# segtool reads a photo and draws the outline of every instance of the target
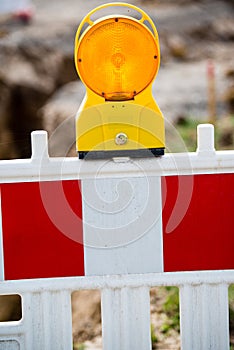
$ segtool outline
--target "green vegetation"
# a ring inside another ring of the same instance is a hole
[[[151,323],[151,337],[152,349],[156,349],[157,347],[157,345],[156,345],[158,341],[158,339],[155,333],[153,325]]]
[[[85,350],[86,348],[87,347],[83,344],[75,343],[73,345],[73,350]]]
[[[162,316],[163,322],[158,330],[152,323],[151,328],[151,333],[152,349],[156,349],[160,348],[160,344],[168,337],[175,337],[175,333],[180,334],[180,327],[179,304],[179,289],[176,287],[159,287],[156,294],[154,294],[158,297],[151,301],[157,304],[158,301],[162,300],[163,302],[158,310],[159,314],[165,314],[165,317]],[[234,350],[234,283],[229,288],[229,317],[230,339],[230,350]]]
[[[215,130],[215,146],[217,150],[234,149],[234,116],[232,115],[220,118],[216,121]],[[197,146],[197,125],[205,122],[189,118],[182,117],[177,120],[176,129],[180,135],[184,142],[188,151],[195,151]],[[173,152],[173,147],[172,150]]]
[[[176,128],[178,132],[182,138],[185,144],[188,151],[192,152],[196,150],[197,142],[197,125],[200,124],[200,121],[191,119],[189,118],[180,118],[177,122]]]
[[[179,289],[176,287],[154,287],[151,292],[151,311],[152,315],[151,334],[152,349],[163,349],[167,347],[171,349],[171,345],[175,342],[175,349],[179,349],[179,335],[180,331],[179,316]]]
[[[234,350],[234,284],[231,284],[229,288],[229,320],[230,338],[230,350]]]
[[[179,291],[177,287],[165,287],[168,293],[165,303],[163,305],[163,310],[168,317],[167,321],[162,325],[161,330],[162,333],[166,334],[172,329],[176,330],[178,333],[180,329],[179,304]]]

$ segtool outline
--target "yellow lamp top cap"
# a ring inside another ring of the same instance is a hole
[[[144,90],[153,80],[157,73],[159,65],[159,47],[158,42],[152,33],[145,24],[136,19],[125,16],[109,16],[100,19],[86,29],[80,38],[75,54],[75,58],[78,72],[85,85],[94,92],[108,100],[129,100]]]

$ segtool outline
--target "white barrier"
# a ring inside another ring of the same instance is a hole
[[[150,331],[150,309],[149,288],[156,286],[178,286],[180,290],[181,349],[186,350],[221,350],[229,350],[228,305],[228,285],[234,282],[234,271],[207,271],[205,272],[163,273],[154,274],[84,277],[61,279],[29,280],[1,282],[1,294],[7,294],[16,293],[22,295],[23,315],[22,321],[4,323],[0,323],[0,349],[22,350],[67,350],[72,349],[71,310],[71,292],[86,289],[100,289],[102,293],[102,323],[103,349],[122,349],[151,350]]]
[[[95,247],[86,251],[85,277],[76,277],[1,281],[0,286],[0,294],[21,294],[23,314],[21,321],[0,323],[0,350],[67,350],[72,349],[71,293],[76,290],[89,289],[101,289],[102,301],[102,322],[103,350],[151,350],[150,329],[150,309],[149,288],[156,286],[179,286],[180,293],[181,349],[186,350],[229,350],[228,309],[228,286],[234,282],[234,270],[175,272],[163,273],[162,258],[163,253],[160,245],[161,223],[153,226],[152,232],[157,235],[159,246],[158,256],[153,269],[154,273],[149,273],[149,264],[145,264],[139,274],[134,274],[132,262],[128,267],[127,274],[120,272],[124,269],[120,264],[119,257],[127,258],[122,249],[119,256],[113,254],[113,262],[103,259],[103,276],[96,276],[93,267],[96,258]],[[171,175],[234,173],[234,151],[214,152],[213,126],[205,125],[198,128],[198,148],[196,153],[176,154],[167,154],[160,159],[145,159],[133,160],[124,158],[112,161],[80,161],[75,158],[49,158],[48,153],[46,132],[33,132],[32,137],[32,159],[26,160],[0,161],[0,183],[43,181],[79,179],[86,181],[95,177],[101,179],[136,178],[142,179],[142,170],[147,178]],[[113,270],[116,275],[110,276],[106,265],[116,266]],[[147,252],[151,243],[146,240],[144,244]],[[1,260],[3,265],[4,259],[4,252],[1,245]],[[88,254],[93,254],[91,265]],[[2,267],[2,280],[4,279],[4,265]],[[156,202],[161,203],[160,195]],[[89,233],[86,229],[86,240]],[[127,250],[128,255],[132,250]],[[140,179],[138,184],[142,183]]]

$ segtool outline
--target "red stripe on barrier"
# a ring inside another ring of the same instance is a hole
[[[162,178],[162,190],[164,207],[163,210],[163,230],[164,252],[164,270],[168,272],[171,271],[178,271],[234,269],[234,213],[233,209],[234,201],[234,174],[214,174],[210,175],[180,176],[170,176]]]
[[[83,231],[82,216],[82,202],[80,190],[80,181],[71,180],[69,181],[37,182],[27,183],[1,184],[2,218],[4,253],[5,279],[19,279],[52,277],[75,276],[84,275]]]

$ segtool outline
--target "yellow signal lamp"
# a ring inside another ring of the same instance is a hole
[[[145,155],[148,149],[147,156],[159,156],[164,154],[165,143],[164,128],[164,118],[152,95],[152,83],[157,74],[160,63],[160,51],[157,31],[150,17],[143,11],[136,6],[125,3],[108,3],[93,10],[83,19],[77,31],[75,43],[75,62],[77,71],[86,88],[86,95],[76,117],[76,145],[79,158],[83,160],[88,154],[88,158],[110,158],[116,156],[129,156],[140,157]],[[127,10],[127,15],[115,13],[111,15],[106,15],[94,20],[91,18],[108,8],[123,8]],[[138,16],[129,16],[131,11]]]

